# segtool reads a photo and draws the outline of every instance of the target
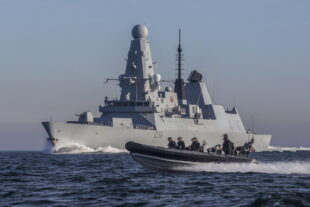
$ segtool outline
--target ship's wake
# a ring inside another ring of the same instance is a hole
[[[291,161],[289,162],[276,162],[254,163],[203,163],[195,165],[188,167],[184,167],[174,168],[178,171],[195,172],[208,172],[231,173],[248,173],[252,172],[257,173],[280,174],[310,174],[310,161]]]
[[[310,147],[301,147],[303,146],[297,147],[286,147],[272,146],[268,146],[268,149],[265,151],[276,151],[280,152],[289,151],[293,152],[300,151],[310,151]]]
[[[61,146],[52,150],[53,153],[62,154],[71,154],[90,153],[113,153],[111,154],[118,153],[124,153],[128,150],[116,148],[111,146],[100,147],[96,148],[92,148],[84,145],[76,144],[72,144],[70,145]]]

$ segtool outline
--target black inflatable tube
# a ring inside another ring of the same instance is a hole
[[[253,160],[254,159],[248,157],[234,156],[220,155],[202,152],[200,152],[185,150],[170,149],[161,147],[157,147],[153,146],[145,145],[133,142],[127,142],[125,146],[126,149],[132,153],[137,153],[147,155],[154,156],[167,159],[183,161],[198,162],[228,162],[226,163],[233,162],[252,162]]]

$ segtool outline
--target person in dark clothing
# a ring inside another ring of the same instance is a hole
[[[182,141],[182,137],[178,137],[177,148],[177,149],[184,150],[185,148],[185,144],[183,140]]]
[[[193,151],[198,151],[200,148],[200,143],[198,141],[197,137],[193,137],[195,138],[192,138],[192,144],[190,146],[190,150]]]
[[[246,150],[244,146],[239,146],[235,148],[235,149],[237,153],[237,155],[245,155],[246,154]]]
[[[215,152],[215,147],[211,147],[207,149],[207,151],[208,153],[213,152]]]
[[[173,138],[169,137],[168,140],[168,148],[173,149],[177,149],[177,145],[175,141],[171,139]]]
[[[246,156],[248,156],[251,151],[255,150],[252,146],[254,142],[254,140],[252,137],[251,141],[247,142],[242,146],[240,146],[236,147],[236,151],[237,151],[239,155]]]
[[[216,146],[212,147],[211,147],[207,149],[207,152],[210,153],[215,153],[216,151]]]
[[[252,146],[254,143],[254,138],[252,138],[249,142],[245,143],[244,146],[245,150],[250,151],[248,152],[252,151],[256,151],[255,150]]]
[[[223,137],[224,142],[223,143],[223,148],[222,148],[225,154],[228,155],[232,155],[234,151],[234,144],[228,139],[228,135],[226,134],[224,134]]]

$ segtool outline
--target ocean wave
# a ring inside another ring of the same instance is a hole
[[[100,147],[96,148],[92,148],[84,145],[76,144],[71,144],[73,145],[69,145],[58,147],[58,148],[53,150],[53,153],[62,154],[70,154],[89,153],[124,153],[128,150],[116,148],[111,146]]]
[[[175,168],[175,170],[193,172],[208,172],[231,173],[246,173],[253,172],[257,173],[278,174],[310,174],[310,162],[295,161],[293,162],[279,162],[245,163],[202,163],[188,167],[181,167]]]
[[[268,146],[268,149],[265,151],[280,151],[278,152],[289,151],[293,152],[300,151],[310,151],[310,147],[301,147],[303,146],[297,147],[286,147],[272,146]]]

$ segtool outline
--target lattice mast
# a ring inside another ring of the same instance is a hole
[[[174,92],[178,93],[177,94],[178,99],[181,100],[186,99],[185,91],[184,86],[184,80],[182,78],[182,64],[183,56],[181,44],[181,29],[179,29],[179,43],[177,51],[177,79],[175,81],[175,85]]]

